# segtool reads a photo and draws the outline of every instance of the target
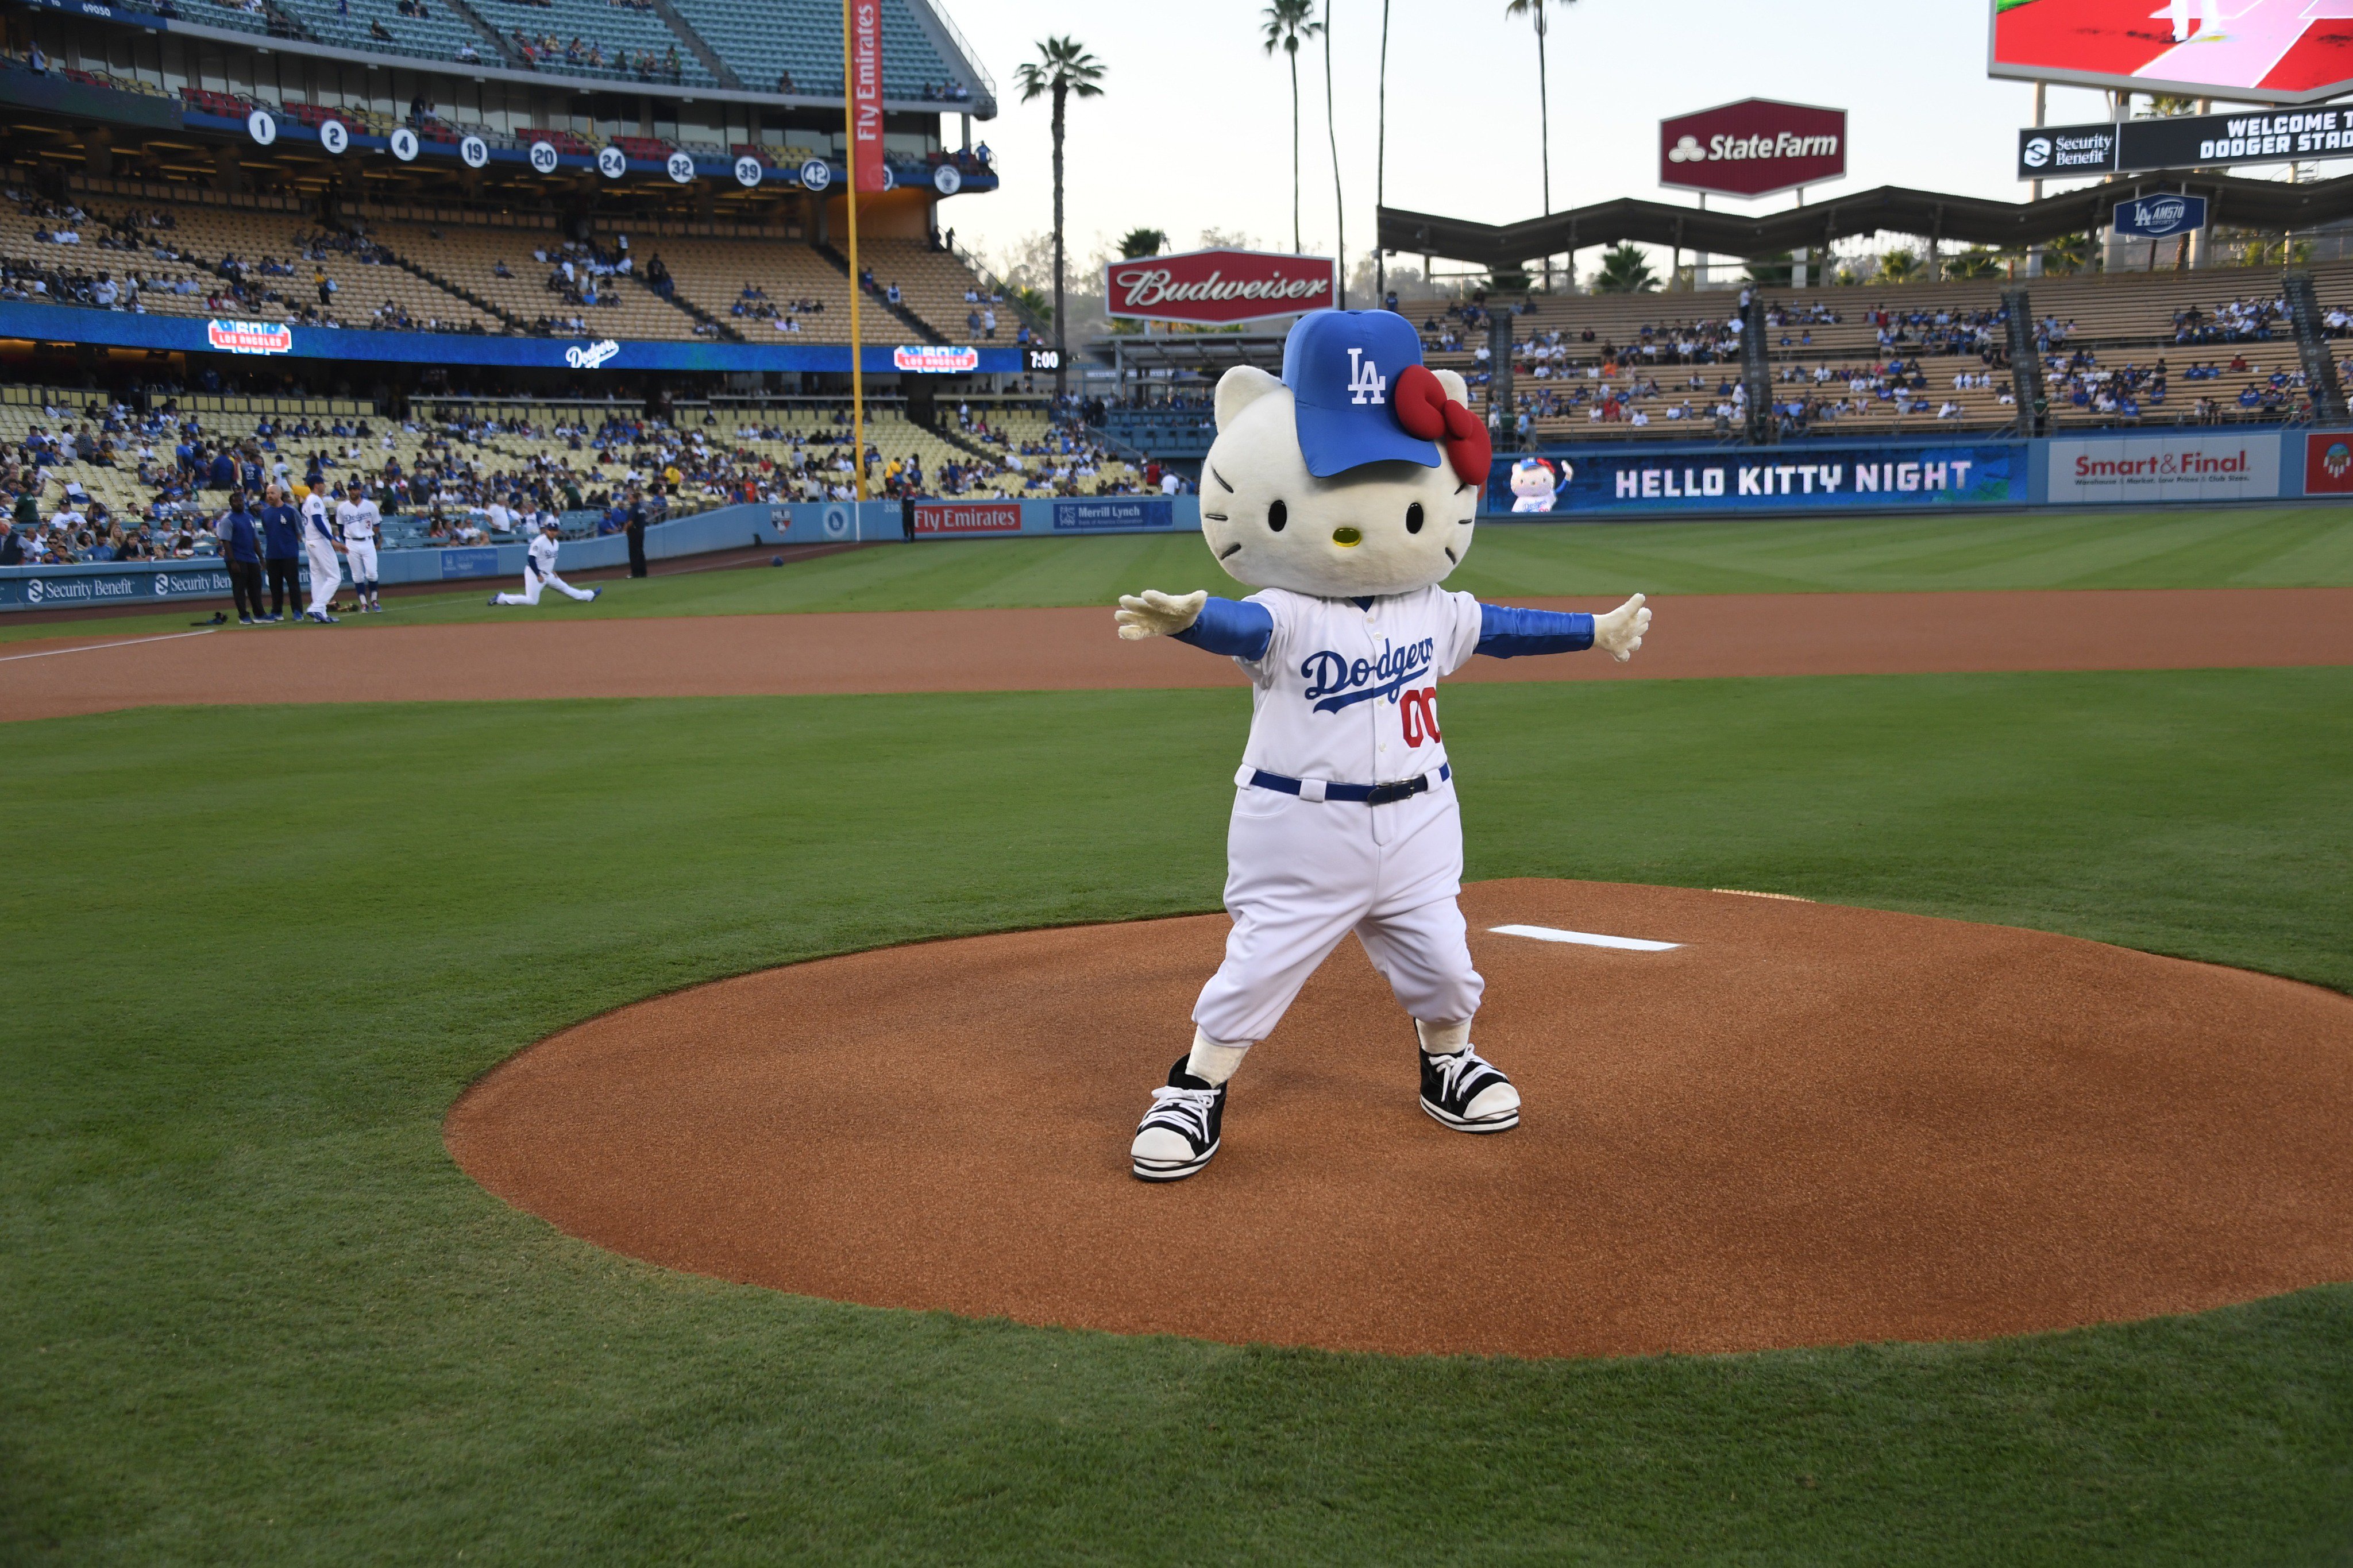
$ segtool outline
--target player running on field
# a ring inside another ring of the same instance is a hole
[[[501,593],[488,600],[491,606],[536,605],[544,586],[552,585],[575,601],[591,601],[601,595],[601,589],[584,590],[573,587],[555,574],[560,521],[551,515],[542,519],[542,531],[530,542],[524,570],[524,588],[520,595]]]

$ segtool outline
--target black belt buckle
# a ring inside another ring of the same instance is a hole
[[[1374,785],[1367,792],[1365,803],[1370,806],[1399,802],[1424,792],[1430,787],[1428,778],[1424,775],[1409,780]]]

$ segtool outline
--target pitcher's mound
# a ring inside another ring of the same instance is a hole
[[[663,1265],[825,1298],[1099,1329],[1381,1351],[1574,1354],[1723,1351],[1886,1339],[1970,1339],[2203,1309],[2353,1275],[2353,1000],[2317,988],[2032,931],[1714,892],[1522,879],[1470,887],[1463,900],[1489,992],[1475,1038],[1522,1086],[1524,1125],[1486,1138],[1449,1131],[1419,1110],[1414,1037],[1358,948],[1345,942],[1235,1080],[1221,1152],[1202,1175],[1167,1187],[1134,1182],[1125,1158],[1133,1126],[1192,1032],[1186,1016],[1229,929],[1224,916],[1025,932],[871,952],[744,976],[628,1007],[541,1042],[484,1079],[449,1114],[448,1147],[485,1187],[581,1237]],[[1618,951],[1491,932],[1514,923],[1676,942],[1672,952]]]

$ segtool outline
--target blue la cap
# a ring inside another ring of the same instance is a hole
[[[1297,436],[1310,474],[1320,479],[1375,461],[1403,460],[1434,468],[1441,461],[1437,443],[1411,437],[1398,421],[1390,393],[1398,375],[1409,366],[1422,364],[1421,341],[1410,321],[1391,311],[1325,310],[1306,314],[1293,328],[1286,342],[1282,380],[1294,394]]]

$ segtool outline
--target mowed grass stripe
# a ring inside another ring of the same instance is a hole
[[[839,1306],[664,1273],[570,1241],[481,1194],[440,1150],[439,1118],[464,1083],[533,1037],[636,996],[784,961],[923,936],[1214,908],[1243,701],[1217,691],[153,710],[12,726],[0,789],[62,824],[19,838],[0,914],[21,940],[1,1021],[0,1559],[832,1560],[2055,1562],[2311,1561],[2343,1546],[2353,1522],[2353,1290],[2333,1288],[2195,1318],[1999,1343],[1598,1363],[1394,1361],[1058,1332]],[[2353,670],[2306,669],[1467,688],[1447,698],[1476,876],[1563,875],[1761,889],[2046,927],[2353,987]],[[1139,1094],[1186,1020],[1105,1020],[1138,1040]],[[1008,1071],[1052,1071],[1008,1041]]]
[[[2179,511],[1588,524],[1487,523],[1449,586],[1491,597],[1599,595],[2333,585],[2353,584],[2353,508],[2295,508]],[[587,617],[1107,605],[1144,586],[1236,595],[1249,592],[1218,568],[1197,534],[940,542],[871,547],[788,563],[608,584],[594,605],[551,600],[532,610],[490,609],[484,586],[391,599],[386,616],[348,623],[334,635],[384,624],[437,624],[518,616]],[[153,616],[29,626],[0,616],[0,639],[181,628],[215,607],[210,601]]]

